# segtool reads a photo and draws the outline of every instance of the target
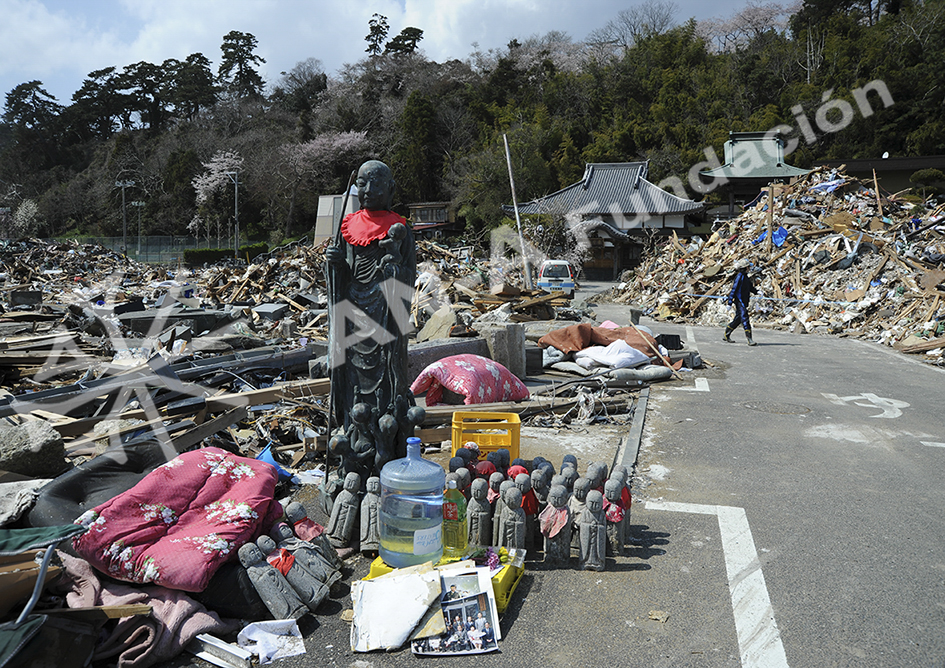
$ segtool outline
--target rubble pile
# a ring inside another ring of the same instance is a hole
[[[735,219],[717,223],[710,239],[679,240],[675,235],[646,259],[631,276],[613,290],[617,303],[635,303],[655,318],[718,326],[731,319],[725,301],[732,284],[735,261],[749,259],[758,295],[752,301],[752,320],[765,326],[809,333],[827,333],[860,338],[888,345],[908,353],[923,353],[940,363],[945,342],[945,269],[945,205],[929,210],[895,195],[882,197],[874,183],[863,183],[840,170],[817,169],[790,185],[771,185]]]

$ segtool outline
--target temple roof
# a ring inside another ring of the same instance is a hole
[[[658,215],[694,213],[703,209],[704,205],[691,200],[678,197],[660,188],[646,180],[647,162],[629,162],[625,163],[588,163],[582,180],[554,193],[518,206],[520,214],[578,213],[588,216],[596,214],[643,214]],[[514,213],[514,207],[505,204],[502,208],[506,213]]]
[[[784,138],[778,133],[756,132],[729,132],[729,140],[725,142],[724,151],[725,164],[713,169],[701,171],[699,175],[708,178],[724,178],[730,180],[787,180],[791,178],[808,174],[810,170],[797,168],[784,162]]]

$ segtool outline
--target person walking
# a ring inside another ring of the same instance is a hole
[[[743,326],[749,347],[758,345],[753,341],[748,311],[750,295],[757,292],[748,273],[751,263],[746,259],[739,259],[735,264],[736,274],[731,292],[726,300],[726,304],[735,306],[735,314],[733,320],[727,325],[723,338],[725,342],[733,342],[729,335],[741,324]]]

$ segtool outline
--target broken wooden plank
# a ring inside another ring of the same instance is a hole
[[[125,604],[123,605],[112,605],[88,607],[43,609],[41,614],[49,614],[92,622],[111,619],[120,619],[126,617],[145,615],[150,615],[153,606],[146,604]]]
[[[216,417],[186,432],[171,439],[171,444],[178,453],[183,452],[196,445],[206,438],[247,417],[247,406],[239,406]]]

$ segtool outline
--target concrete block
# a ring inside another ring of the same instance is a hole
[[[42,303],[43,299],[43,295],[42,291],[36,290],[15,290],[10,293],[9,302],[11,306],[28,305],[38,305]]]
[[[30,421],[16,427],[8,428],[0,428],[0,469],[36,478],[55,478],[68,467],[62,436],[46,421]]]
[[[445,304],[432,315],[424,325],[416,337],[418,342],[424,342],[436,339],[442,339],[449,338],[451,328],[457,324],[457,316],[450,304]]]
[[[525,349],[526,363],[526,372],[528,376],[540,375],[543,371],[543,348],[529,341],[526,341]]]
[[[261,317],[270,320],[280,320],[285,317],[289,310],[289,305],[282,303],[265,303],[257,306],[252,309],[254,313],[258,314]]]
[[[702,368],[703,364],[700,354],[696,351],[683,349],[681,350],[669,351],[667,358],[671,363],[675,363],[680,360],[682,360],[685,367],[692,369]]]
[[[506,367],[512,374],[521,379],[526,378],[525,329],[521,324],[515,323],[500,325],[490,325],[480,326],[478,330],[487,343],[490,358]]]

